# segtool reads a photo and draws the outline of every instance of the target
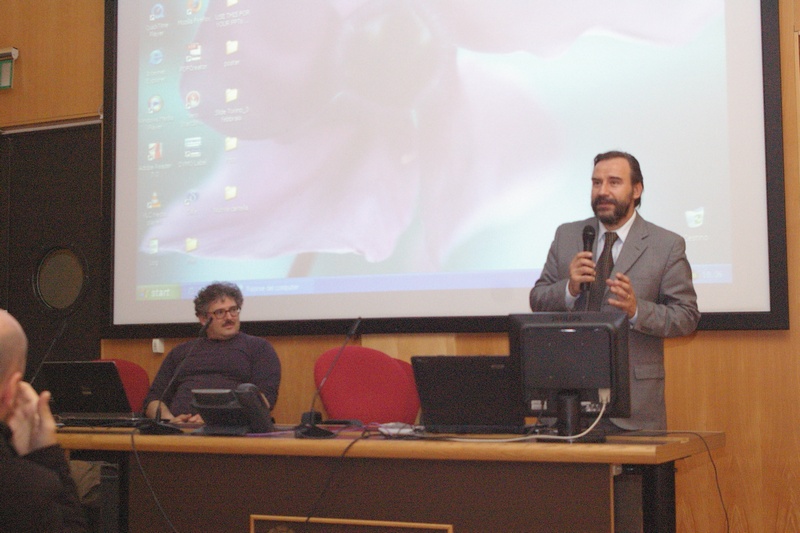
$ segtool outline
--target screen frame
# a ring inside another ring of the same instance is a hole
[[[766,312],[716,312],[702,313],[698,330],[789,330],[788,282],[783,150],[780,47],[778,0],[761,0],[761,23],[765,134],[767,223],[770,310]],[[106,232],[104,239],[110,254],[108,277],[108,323],[103,326],[103,338],[192,337],[196,331],[197,323],[114,324],[113,313],[114,289],[114,199],[116,120],[117,36],[117,0],[105,2],[105,63],[103,127],[103,209]],[[449,317],[392,317],[363,319],[361,333],[499,333],[507,330],[507,316],[453,316]],[[310,335],[335,334],[346,331],[353,319],[326,319],[322,320],[256,321],[244,323],[245,329],[252,335]]]

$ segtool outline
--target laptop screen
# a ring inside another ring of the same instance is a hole
[[[54,414],[62,415],[81,414],[86,415],[103,413],[107,414],[132,415],[132,410],[116,366],[113,361],[72,361],[68,362],[44,362],[33,384],[37,391],[49,390],[52,394],[51,409]]]
[[[524,405],[519,378],[511,370],[508,356],[463,356],[442,355],[438,356],[413,356],[411,360],[421,403],[422,423],[426,431],[437,433],[523,433],[525,429]]]

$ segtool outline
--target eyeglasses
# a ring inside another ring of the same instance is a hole
[[[213,315],[216,319],[221,319],[225,317],[225,315],[229,313],[233,317],[237,317],[240,313],[241,308],[237,306],[233,306],[227,309],[218,309],[213,311],[209,311],[208,314]]]

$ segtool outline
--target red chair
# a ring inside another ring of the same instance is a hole
[[[150,384],[150,380],[146,370],[137,363],[121,359],[107,359],[114,362],[117,368],[125,390],[132,412],[137,413],[142,413],[144,409],[143,402],[149,390]]]
[[[317,359],[314,369],[315,382],[324,408],[330,419],[343,420],[357,420],[366,424],[375,423],[401,422],[409,424],[415,423],[420,406],[419,399],[410,363],[396,359],[378,350],[359,346],[347,346],[331,370],[331,366],[341,348],[336,348],[326,351]],[[330,373],[320,389],[321,383],[330,369]]]

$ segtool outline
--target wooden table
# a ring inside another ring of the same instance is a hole
[[[293,531],[333,531],[331,524],[279,522],[264,518],[270,516],[343,520],[351,525],[334,531],[380,532],[387,531],[454,531],[458,533],[494,531],[612,531],[614,477],[624,466],[637,469],[643,476],[643,506],[646,531],[675,531],[674,461],[724,446],[724,433],[674,434],[663,436],[617,436],[602,444],[531,442],[491,442],[484,436],[467,442],[436,440],[388,440],[378,436],[358,440],[359,433],[342,434],[338,438],[318,440],[292,438],[291,433],[266,437],[144,436],[121,430],[61,430],[58,440],[67,450],[92,452],[120,464],[121,518],[123,527],[135,532],[168,531],[167,517],[178,531],[238,531],[267,532],[281,524]]]

